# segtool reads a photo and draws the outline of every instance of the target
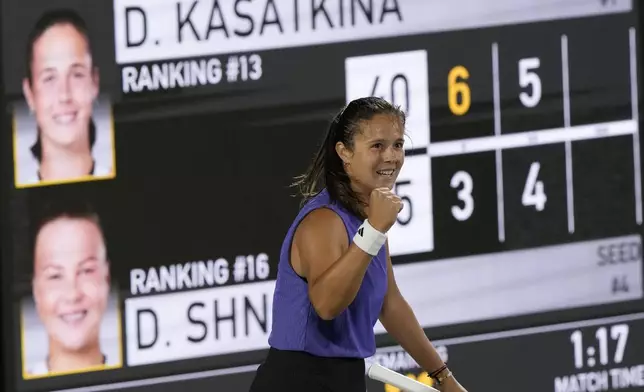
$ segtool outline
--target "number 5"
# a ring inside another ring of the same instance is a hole
[[[400,194],[399,191],[399,187],[408,185],[412,185],[410,180],[405,180],[401,181],[395,183],[394,188],[394,192],[400,197],[404,204],[407,204],[407,206],[403,208],[403,211],[406,210],[408,211],[408,218],[406,219],[397,218],[398,223],[403,226],[407,225],[411,220],[413,216],[413,206],[411,200],[409,196]]]
[[[522,88],[532,87],[532,93],[531,95],[524,91],[519,94],[519,97],[523,105],[530,108],[535,107],[540,102],[542,91],[542,86],[540,78],[534,70],[540,68],[540,59],[536,57],[531,58],[520,59],[518,65],[519,71],[519,83]]]

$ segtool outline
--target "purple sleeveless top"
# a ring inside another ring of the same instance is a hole
[[[387,265],[385,245],[372,260],[369,265],[360,288],[353,302],[340,314],[332,320],[323,320],[318,316],[309,299],[307,282],[295,272],[290,264],[290,253],[293,236],[298,225],[307,214],[318,208],[328,208],[337,213],[344,223],[350,244],[362,221],[338,203],[331,201],[328,192],[324,189],[301,209],[291,226],[282,244],[273,301],[272,320],[272,329],[268,341],[270,346],[281,350],[304,351],[317,356],[334,357],[368,358],[375,353],[375,339],[373,329],[379,317],[387,287]]]

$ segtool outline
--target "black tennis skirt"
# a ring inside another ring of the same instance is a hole
[[[259,367],[249,392],[345,392],[366,392],[365,366],[364,358],[334,358],[318,357],[301,351],[284,351],[270,348],[265,362]]]

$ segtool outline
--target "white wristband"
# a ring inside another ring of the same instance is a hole
[[[361,249],[372,256],[376,256],[386,241],[387,236],[377,230],[365,219],[365,220],[356,233],[353,238],[353,242]]]

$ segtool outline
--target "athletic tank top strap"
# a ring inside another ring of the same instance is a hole
[[[269,342],[269,346],[282,350],[304,351],[317,356],[334,357],[367,358],[375,353],[375,342],[373,328],[378,319],[387,289],[387,259],[384,245],[372,260],[368,267],[357,295],[348,308],[332,320],[324,320],[319,317],[309,300],[307,282],[294,271],[290,263],[290,252],[294,233],[300,223],[311,211],[321,208],[331,209],[342,219],[350,242],[363,221],[338,203],[331,200],[328,191],[324,189],[301,209],[290,227],[282,244],[273,301],[272,326]]]

